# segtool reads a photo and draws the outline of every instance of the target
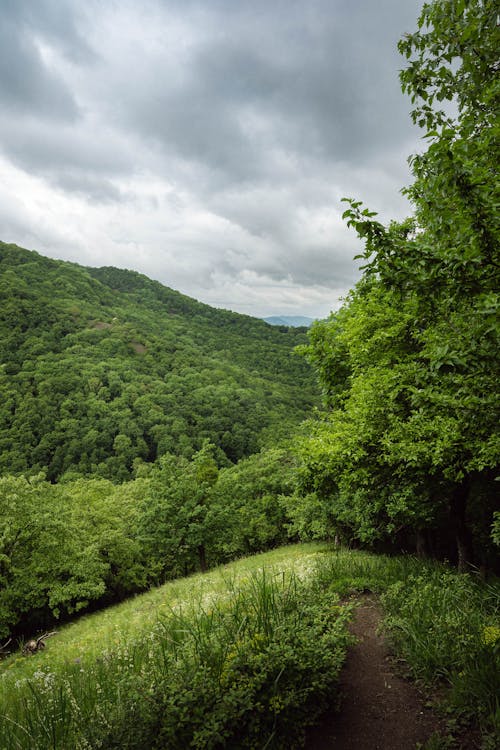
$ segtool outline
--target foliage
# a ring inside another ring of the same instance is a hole
[[[166,454],[143,477],[118,485],[103,479],[67,479],[55,486],[42,479],[6,476],[0,480],[0,496],[3,513],[0,523],[0,638],[12,632],[29,634],[38,628],[51,626],[59,617],[65,619],[72,613],[118,601],[153,584],[232,560],[239,556],[268,549],[286,542],[294,533],[287,529],[288,500],[295,487],[295,461],[284,448],[264,450],[232,467],[217,468],[217,448],[207,441],[192,459]]]
[[[120,482],[139,475],[145,465],[168,453],[190,458],[208,438],[228,464],[249,455],[283,434],[303,419],[316,398],[313,377],[306,364],[293,354],[294,346],[305,341],[305,333],[291,329],[280,330],[255,319],[203,305],[137,273],[114,268],[86,269],[75,264],[52,260],[12,245],[0,244],[0,472],[23,473],[44,471],[51,482],[65,476],[96,476]]]
[[[152,474],[150,489],[144,500],[140,526],[141,541],[149,560],[149,569],[155,571],[160,580],[165,580],[166,574],[170,576],[185,575],[194,569],[198,560],[201,570],[207,569],[206,549],[211,540],[208,517],[210,510],[210,492],[218,477],[218,469],[214,457],[215,447],[207,442],[200,451],[195,454],[192,461],[169,454],[162,457],[159,469]]]
[[[0,480],[0,494],[2,501],[2,513],[0,519],[0,637],[7,635],[11,626],[16,623],[21,616],[28,617],[34,612],[49,607],[56,617],[62,611],[75,611],[104,592],[104,565],[95,556],[78,534],[77,528],[71,518],[71,509],[56,490],[40,480],[6,477]]]
[[[493,540],[496,545],[500,547],[500,511],[493,514],[492,535]]]
[[[289,535],[286,528],[287,510],[282,503],[295,489],[296,461],[287,449],[278,447],[265,449],[250,457],[242,460],[235,466],[222,469],[213,493],[212,505],[209,522],[213,531],[213,556],[220,562],[237,556],[271,548],[287,542]]]
[[[223,610],[212,610],[197,626],[193,634],[199,659],[206,669],[193,666],[186,680],[186,670],[182,669],[183,691],[174,690],[170,679],[162,695],[162,721],[157,747],[183,747],[186,743],[197,748],[228,747],[255,748],[265,746],[272,748],[301,747],[306,726],[314,722],[335,684],[346,647],[345,615],[331,596],[303,586],[292,580],[283,589],[265,576],[253,579],[249,588],[240,591],[232,606],[229,619]]]
[[[143,588],[149,579],[135,538],[138,496],[144,490],[144,482],[139,479],[118,491],[111,483],[103,480],[82,480],[66,485],[51,485],[39,477],[31,478],[5,476],[0,479],[0,495],[2,511],[0,519],[0,638],[6,637],[11,629],[21,624],[26,632],[86,608],[92,600],[116,599]]]
[[[472,578],[450,572],[429,569],[392,584],[381,599],[388,613],[386,622],[396,647],[409,664],[413,674],[430,684],[444,679],[450,687],[450,704],[460,716],[477,721],[485,731],[494,732],[500,737],[500,725],[498,721],[498,697],[500,693],[500,587],[497,580],[485,585]]]
[[[358,201],[351,200],[344,216],[365,242],[365,275],[339,312],[312,328],[309,347],[302,349],[319,374],[328,414],[311,425],[310,437],[298,443],[303,463],[302,486],[326,504],[339,534],[369,544],[391,540],[405,546],[415,544],[455,558],[463,570],[470,561],[492,565],[496,557],[490,535],[495,505],[499,450],[498,341],[499,230],[496,167],[498,152],[498,125],[493,112],[498,98],[496,5],[490,0],[437,0],[424,6],[417,31],[401,40],[400,49],[409,62],[400,79],[415,105],[412,117],[426,131],[428,150],[410,160],[415,181],[406,191],[415,208],[415,218],[385,227]],[[445,99],[450,101],[449,115],[434,106]]]
[[[150,484],[142,503],[139,537],[149,570],[158,581],[231,560],[239,556],[266,550],[288,541],[290,535],[285,525],[288,518],[287,499],[295,490],[295,460],[285,448],[269,448],[239,462],[235,465],[218,470],[215,461],[216,448],[207,442],[191,461],[171,455],[164,456],[150,475]]]
[[[269,747],[293,747],[307,723],[313,722],[326,694],[335,694],[335,678],[346,646],[345,619],[348,612],[338,604],[354,591],[373,591],[381,593],[393,644],[415,675],[433,687],[447,685],[447,706],[461,717],[480,721],[485,741],[493,741],[498,681],[499,609],[498,579],[485,583],[473,575],[458,575],[447,566],[406,556],[386,556],[346,550],[329,553],[318,545],[298,545],[242,560],[227,567],[176,581],[64,627],[47,645],[46,651],[28,659],[16,654],[0,663],[0,747],[54,747],[84,747],[143,748],[159,746],[180,747],[261,747],[270,739]]]
[[[294,556],[289,553],[278,576],[270,569],[252,573],[253,561],[237,567],[250,573],[242,579],[230,579],[219,593],[208,588],[205,576],[202,599],[197,599],[191,579],[185,581],[185,600],[159,617],[148,632],[146,622],[142,623],[143,632],[122,641],[120,629],[115,630],[115,641],[95,649],[95,657],[51,662],[49,646],[30,675],[20,679],[7,670],[0,681],[0,712],[5,719],[0,726],[0,744],[15,747],[135,748],[156,747],[260,747],[279,748],[300,746],[305,726],[313,722],[333,690],[349,639],[345,627],[350,608],[339,606],[334,596],[316,585],[317,576],[310,571],[301,577],[285,572]]]

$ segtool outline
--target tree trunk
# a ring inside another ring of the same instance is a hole
[[[419,559],[424,559],[428,557],[428,550],[427,537],[425,531],[417,528],[416,535],[416,554]]]
[[[206,572],[207,569],[206,554],[205,546],[202,544],[198,546],[198,550],[200,569],[202,572]]]
[[[469,495],[469,479],[465,478],[455,489],[452,496],[450,506],[451,521],[454,529],[457,551],[457,565],[459,572],[466,572],[473,561],[472,556],[472,536],[467,524],[466,515],[468,495]]]

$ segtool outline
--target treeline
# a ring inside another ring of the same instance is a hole
[[[17,247],[0,243],[0,473],[44,473],[50,481],[87,475],[123,482],[135,477],[142,464],[152,463],[167,451],[190,459],[207,438],[219,448],[219,461],[234,462],[259,450],[280,435],[285,435],[305,418],[317,396],[313,372],[293,351],[296,345],[306,340],[304,332],[278,330],[257,319],[211,308],[133,272],[111,268],[91,269],[49,259]]]
[[[498,47],[497,6],[492,0],[463,2],[445,0],[424,5],[417,32],[404,38],[398,47],[409,62],[400,79],[414,102],[413,120],[424,129],[428,150],[410,160],[415,182],[405,191],[416,211],[413,219],[384,226],[373,218],[375,214],[351,199],[345,217],[365,243],[363,278],[340,311],[312,328],[310,345],[303,350],[320,377],[327,412],[311,426],[309,436],[302,441],[302,484],[326,510],[331,529],[346,541],[374,545],[393,545],[451,558],[464,570],[470,565],[498,566],[500,515],[498,508],[500,448],[499,357],[499,296],[500,289],[498,147]],[[454,101],[457,115],[452,117],[439,109],[440,101]]]
[[[11,633],[27,635],[86,610],[111,604],[153,585],[297,539],[320,537],[310,526],[295,493],[295,459],[284,449],[274,448],[262,451],[232,466],[219,468],[216,460],[217,448],[207,441],[191,460],[168,453],[143,476],[119,485],[101,478],[73,480],[56,484],[46,482],[42,476],[5,476],[0,479],[2,510],[0,517],[0,640]]]

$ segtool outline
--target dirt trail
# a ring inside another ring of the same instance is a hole
[[[364,597],[356,611],[351,631],[359,640],[350,650],[340,681],[342,704],[339,712],[331,711],[327,713],[320,724],[307,733],[306,750],[414,750],[418,743],[423,743],[434,733],[444,728],[434,713],[424,706],[420,694],[412,683],[396,675],[383,637],[376,632],[382,617],[380,605],[374,597]]]

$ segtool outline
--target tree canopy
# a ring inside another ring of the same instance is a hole
[[[348,537],[370,542],[397,537],[408,544],[416,536],[419,547],[432,543],[446,553],[456,542],[456,558],[463,569],[468,562],[485,562],[489,555],[500,451],[498,379],[499,199],[497,174],[499,146],[498,6],[491,0],[438,0],[423,7],[416,32],[403,38],[398,47],[407,61],[400,79],[414,106],[412,117],[423,130],[427,149],[410,159],[414,181],[405,191],[415,209],[413,218],[383,226],[360,201],[350,199],[344,217],[364,242],[364,276],[339,312],[313,327],[306,355],[317,370],[329,412],[312,426],[310,436],[301,442],[303,486],[316,491],[330,507],[333,526]]]
[[[115,481],[126,481],[166,452],[190,458],[207,438],[217,446],[220,460],[228,464],[253,453],[304,420],[317,396],[313,372],[293,351],[296,345],[306,340],[304,331],[276,328],[254,318],[208,307],[135,272],[113,268],[87,269],[71,263],[52,260],[16,246],[0,244],[0,473],[44,472],[50,481],[78,476],[97,476]]]

